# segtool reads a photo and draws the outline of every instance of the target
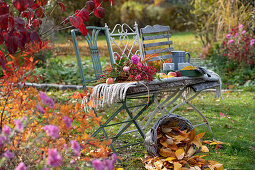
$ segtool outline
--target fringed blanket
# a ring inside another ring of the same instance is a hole
[[[83,102],[93,101],[92,102],[96,109],[100,108],[101,107],[110,106],[115,103],[121,101],[125,99],[127,94],[127,90],[131,87],[136,88],[134,87],[138,87],[142,85],[144,86],[144,82],[132,82],[128,83],[117,83],[109,85],[107,84],[100,84],[94,87],[89,99],[84,97]],[[216,89],[215,97],[218,98],[219,96],[222,100],[221,87],[221,79],[219,75],[212,71],[208,71],[204,76],[200,77],[199,78],[204,80],[204,82],[211,81],[215,81],[219,83],[219,85]],[[175,77],[173,78],[169,78],[163,79],[162,81],[156,80],[154,80],[148,84],[153,85],[164,83],[172,83],[176,81],[178,81],[193,80],[198,79],[198,77]],[[86,106],[85,110],[89,109]]]

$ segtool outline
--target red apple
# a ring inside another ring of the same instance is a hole
[[[107,85],[112,84],[114,83],[114,79],[113,78],[109,78],[106,80],[106,84],[109,84]]]
[[[176,71],[177,77],[181,77],[181,72],[180,71]]]
[[[174,72],[170,72],[169,71],[168,76],[177,77],[177,74]]]

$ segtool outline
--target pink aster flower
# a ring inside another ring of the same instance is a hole
[[[237,32],[235,35],[235,38],[239,36],[239,34]]]
[[[255,44],[255,39],[251,39],[250,42],[250,46],[253,46],[254,42]]]
[[[54,108],[54,104],[53,100],[49,97],[48,97],[46,93],[42,92],[40,92],[40,96],[39,94],[41,100],[42,100],[43,103],[47,105],[51,108]]]
[[[80,144],[76,141],[72,140],[71,143],[71,148],[72,148],[74,152],[74,156],[79,156],[80,154]]]
[[[129,73],[130,67],[126,66],[125,66],[123,67],[123,71],[127,73],[128,71]]]
[[[114,164],[115,164],[117,159],[117,155],[115,154],[113,154],[112,157],[112,159],[105,159],[104,162],[105,167],[107,167],[107,169],[112,170],[114,169]]]
[[[26,167],[24,163],[22,162],[20,163],[19,164],[15,169],[16,170],[26,170]]]
[[[38,112],[42,114],[46,112],[45,111],[44,108],[40,105],[35,106],[37,107]]]
[[[4,156],[9,159],[12,159],[14,156],[14,154],[8,150],[4,153]]]
[[[244,27],[242,23],[241,25],[238,26],[239,29],[242,29]]]
[[[142,67],[142,64],[140,63],[138,63],[138,67]]]
[[[98,159],[94,159],[96,160],[92,160],[92,166],[97,170],[104,170],[103,162]]]
[[[243,36],[246,32],[244,29],[242,32],[242,34]]]
[[[70,118],[66,116],[65,115],[63,119],[65,124],[67,128],[68,129],[72,127],[72,123]]]
[[[234,42],[234,40],[232,39],[227,42],[228,45]]]
[[[228,40],[231,36],[230,32],[229,35],[228,33],[226,37]]]
[[[18,131],[22,132],[24,128],[24,127],[21,121],[17,119],[15,121],[14,119],[15,126]]]
[[[0,148],[7,140],[6,136],[0,136]]]
[[[139,63],[139,57],[137,55],[133,55],[131,58],[131,62],[136,65]]]
[[[4,125],[3,130],[2,130],[4,135],[9,136],[12,130],[11,129],[8,125]]]
[[[61,165],[62,163],[62,158],[60,154],[58,154],[57,149],[49,149],[48,152],[48,161],[47,159],[48,164],[52,167],[57,167]]]
[[[139,81],[140,79],[141,81],[141,75],[139,75],[141,74],[137,75],[135,79]]]
[[[57,126],[53,125],[48,125],[44,126],[43,130],[45,130],[47,134],[53,138],[53,139],[57,139],[59,135],[59,128]]]

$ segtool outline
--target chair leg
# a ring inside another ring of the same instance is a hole
[[[191,106],[198,114],[199,112],[199,114],[203,119],[205,123],[197,125],[193,125],[196,126],[197,126],[201,125],[206,124],[210,133],[213,134],[211,128],[211,127],[206,117],[194,106],[189,102],[192,100],[200,94],[200,92],[196,92],[193,96],[188,99],[187,99],[182,96],[180,97],[182,97],[184,101],[181,103],[172,108],[169,112],[170,113],[171,113],[179,107],[185,104],[187,104]]]
[[[200,114],[200,115],[204,120],[204,121],[206,124],[210,133],[213,134],[212,129],[211,131],[211,127],[206,117],[193,105],[189,102],[186,103],[191,106],[194,110]]]

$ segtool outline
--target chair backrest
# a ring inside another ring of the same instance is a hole
[[[86,79],[85,76],[83,67],[79,50],[76,33],[80,32],[78,31],[80,30],[76,29],[71,30],[71,32],[73,43],[75,49],[76,57],[78,64],[80,74],[83,84],[83,88],[86,89],[87,83],[99,79],[101,74],[103,73],[99,55],[99,51],[98,48],[97,43],[99,32],[103,32],[105,34],[111,63],[112,65],[114,62],[113,55],[111,50],[111,46],[109,36],[109,31],[107,27],[101,27],[89,26],[87,27],[88,33],[85,37],[89,46],[90,50],[91,57],[93,65],[94,72],[95,74],[95,78],[93,79]],[[89,30],[91,30],[91,34],[90,32]]]
[[[156,25],[152,26],[148,25],[145,27],[140,29],[141,33],[143,49],[144,58],[146,59],[149,56],[158,55],[149,60],[150,61],[162,60],[170,58],[172,56],[171,52],[173,49],[171,46],[172,42],[170,39],[171,36],[170,31],[170,27],[168,26]]]
[[[132,55],[136,55],[141,59],[139,60],[143,60],[143,55],[142,50],[139,33],[138,26],[136,22],[135,23],[133,28],[132,28],[128,25],[124,23],[125,24],[116,24],[110,33],[110,31],[109,30],[109,34],[111,45],[110,47],[113,55],[114,55],[114,58],[118,56],[122,56],[124,55],[127,57],[134,56]],[[108,25],[104,26],[107,27],[107,26]]]

